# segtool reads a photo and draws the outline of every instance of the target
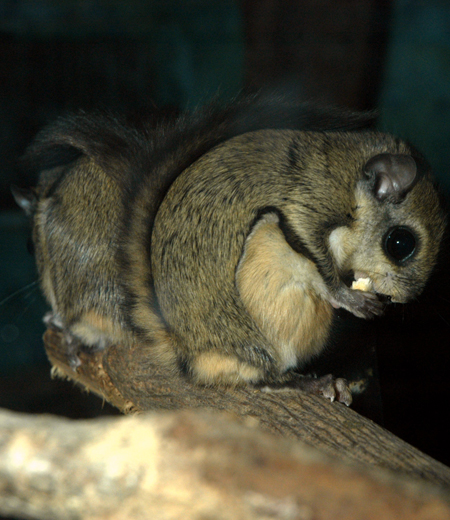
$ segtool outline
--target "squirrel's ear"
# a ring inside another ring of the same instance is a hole
[[[373,192],[376,198],[381,201],[388,199],[394,202],[400,202],[416,183],[419,176],[419,168],[414,158],[411,155],[383,153],[372,157],[366,164],[364,168],[364,174],[369,181]]]
[[[27,216],[31,216],[35,209],[37,201],[37,197],[35,191],[32,189],[21,188],[15,185],[11,185],[11,191],[14,198],[19,207],[24,211]]]

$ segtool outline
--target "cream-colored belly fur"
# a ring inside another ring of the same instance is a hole
[[[273,345],[279,357],[280,369],[284,370],[295,366],[299,362],[307,360],[322,350],[328,337],[333,312],[330,304],[325,300],[326,288],[313,262],[293,250],[286,241],[278,225],[278,217],[269,214],[257,224],[248,238],[237,270],[236,279],[238,289],[243,302],[260,329]]]

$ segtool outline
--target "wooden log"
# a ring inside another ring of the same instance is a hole
[[[190,411],[152,413],[140,416],[76,421],[48,416],[23,415],[0,410],[0,514],[24,518],[62,520],[80,518],[85,520],[104,519],[203,520],[210,518],[221,520],[333,520],[337,518],[375,520],[450,520],[450,495],[427,485],[411,484],[386,473],[364,471],[328,458],[294,440],[264,433],[251,419],[241,425],[228,416]]]
[[[250,417],[257,422],[262,430],[298,440],[328,456],[367,467],[376,467],[390,470],[399,475],[422,480],[448,489],[450,485],[450,469],[406,443],[378,425],[339,403],[332,403],[319,396],[309,394],[293,389],[271,390],[249,386],[236,388],[207,388],[192,384],[180,375],[166,372],[151,362],[151,357],[144,347],[126,348],[114,346],[103,352],[79,354],[83,364],[75,371],[69,366],[63,335],[49,329],[44,336],[47,353],[56,373],[76,381],[127,413],[155,410],[205,409],[219,411],[226,411],[243,420]]]

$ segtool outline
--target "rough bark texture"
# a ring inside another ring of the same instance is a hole
[[[81,354],[82,365],[75,372],[69,367],[62,335],[48,329],[44,338],[48,355],[57,372],[78,382],[114,405],[125,413],[155,410],[204,409],[229,412],[236,418],[253,418],[262,430],[299,440],[326,455],[365,466],[388,469],[401,475],[450,488],[450,469],[401,440],[371,421],[338,403],[332,403],[321,397],[289,389],[267,391],[253,387],[233,388],[205,388],[191,384],[181,376],[166,373],[149,362],[150,357],[144,348],[126,349],[116,345],[106,351],[93,354]]]
[[[283,520],[370,519],[399,520],[450,520],[450,470],[343,405],[295,390],[268,391],[252,388],[219,389],[194,386],[180,376],[166,373],[150,364],[144,348],[127,349],[115,346],[104,352],[80,355],[82,363],[76,372],[69,367],[63,335],[50,330],[45,335],[46,349],[55,371],[94,391],[126,413],[153,411],[128,417],[75,421],[47,416],[22,415],[6,411],[0,412],[0,514],[42,520],[108,519],[201,520],[279,519]]]
[[[298,520],[353,519],[380,520],[439,520],[450,519],[449,495],[428,486],[408,483],[386,474],[365,471],[328,459],[294,440],[263,433],[250,418],[246,424],[238,424],[230,417],[191,411],[153,413],[143,416],[79,421],[41,416],[20,415],[5,411],[0,413],[0,513],[35,519],[130,519],[177,520],[183,518],[195,520],[240,520],[267,519]]]

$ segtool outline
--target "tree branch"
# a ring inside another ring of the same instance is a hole
[[[4,411],[0,413],[0,513],[36,519],[134,519],[177,520],[181,518],[229,520],[278,519],[283,520],[374,519],[442,520],[450,518],[449,495],[428,486],[407,483],[390,475],[365,471],[333,461],[293,440],[263,433],[254,421],[247,419],[246,424],[239,424],[228,415],[189,411],[149,414],[140,416],[77,421],[47,416],[27,416]]]
[[[326,455],[348,462],[388,469],[397,473],[447,487],[450,486],[450,469],[419,451],[376,424],[341,404],[330,402],[321,397],[290,389],[267,391],[250,386],[237,388],[207,388],[192,384],[179,375],[165,372],[159,367],[151,364],[151,357],[142,346],[133,349],[114,346],[105,351],[92,354],[80,353],[82,363],[76,372],[70,368],[62,335],[49,329],[44,336],[47,353],[58,374],[74,380],[102,397],[126,413],[154,410],[205,409],[230,412],[237,418],[253,418],[263,430],[299,440]]]

